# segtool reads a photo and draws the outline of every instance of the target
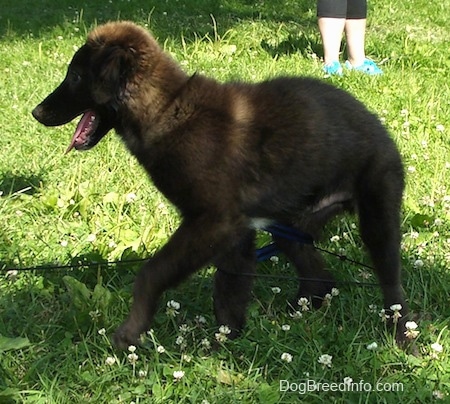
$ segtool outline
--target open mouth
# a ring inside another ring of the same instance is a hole
[[[74,148],[77,150],[82,150],[89,149],[91,145],[91,138],[99,126],[100,120],[99,116],[92,110],[88,110],[83,114],[81,119],[76,128],[75,132],[73,136],[70,144],[66,151],[66,153],[70,152]]]

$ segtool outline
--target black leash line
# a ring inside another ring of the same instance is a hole
[[[339,260],[348,262],[354,265],[359,266],[373,270],[374,270],[374,267],[349,258],[345,255],[338,254],[321,248],[315,245],[314,248],[319,251],[328,254],[337,258],[339,258]]]
[[[374,268],[365,264],[351,259],[344,255],[338,254],[321,248],[315,245],[312,236],[293,228],[279,224],[273,224],[262,229],[270,233],[274,236],[283,238],[303,244],[310,245],[320,252],[326,253],[340,259],[342,261],[346,261],[352,264],[373,270]],[[0,272],[10,272],[15,271],[19,272],[32,271],[45,271],[67,269],[74,269],[96,267],[109,267],[115,265],[122,265],[145,262],[149,258],[140,258],[136,259],[111,261],[87,262],[83,262],[61,265],[48,265],[19,268],[0,268]],[[354,284],[360,286],[378,286],[378,283],[350,281],[334,281],[315,278],[296,277],[292,276],[251,273],[235,273],[225,272],[230,275],[245,276],[259,278],[285,280],[302,281],[343,284]],[[263,262],[280,253],[280,251],[275,243],[271,243],[256,250],[256,254],[257,262]]]
[[[118,261],[96,262],[60,265],[54,265],[30,267],[18,268],[1,268],[0,271],[5,273],[14,271],[21,272],[42,271],[42,272],[54,270],[75,269],[97,267],[109,267],[115,265],[124,265],[132,263],[139,263],[147,261],[147,258]],[[325,280],[324,279],[300,277],[296,276],[254,273],[243,272],[241,273],[234,273],[222,271],[229,275],[252,277],[264,279],[269,279],[293,281],[302,281],[326,283],[330,283],[354,285],[372,287],[378,286],[378,284],[376,283],[353,281]]]
[[[74,269],[94,267],[109,267],[109,266],[144,262],[148,260],[148,258],[140,258],[138,259],[124,260],[116,261],[82,262],[70,264],[58,265],[45,265],[32,267],[16,268],[4,268],[0,269],[0,272],[5,272],[16,271],[20,272],[33,271],[45,271],[67,269]]]

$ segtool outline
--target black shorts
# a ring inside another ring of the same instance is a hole
[[[365,19],[367,16],[367,0],[317,0],[317,16],[320,17],[338,18],[355,19]]]

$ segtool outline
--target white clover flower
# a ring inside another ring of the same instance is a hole
[[[105,336],[106,335],[106,331],[105,328],[100,328],[102,329],[98,330],[98,334],[102,336]]]
[[[291,313],[290,312],[290,317],[294,319],[294,320],[298,320],[302,318],[303,314],[299,311],[297,311],[299,310],[295,311]]]
[[[444,399],[445,395],[440,391],[438,390],[434,390],[432,394],[432,395],[435,399],[440,400]]]
[[[270,256],[270,261],[275,264],[277,264],[279,261],[279,257],[277,256],[272,256],[271,258]]]
[[[185,373],[185,372],[181,370],[178,370],[173,372],[173,376],[175,380],[175,381],[179,381],[180,380],[184,377]]]
[[[110,366],[114,365],[116,363],[116,359],[113,357],[107,357],[105,361],[106,364]]]
[[[99,310],[97,309],[92,311],[91,312],[90,310],[89,315],[93,321],[97,321],[101,316],[101,314]]]
[[[271,289],[274,294],[279,294],[281,292],[281,288],[277,287],[272,287]]]
[[[180,303],[173,300],[171,300],[167,302],[167,306],[168,308],[172,308],[176,310],[179,310],[181,306],[180,307]]]
[[[61,246],[63,247],[67,247],[68,245],[68,241],[66,240],[62,240],[60,243]]]
[[[407,323],[406,321],[405,327],[410,330],[416,330],[418,327],[417,323],[413,321],[408,321]]]
[[[343,379],[343,383],[346,385],[351,385],[353,383],[353,379],[350,377],[346,377]]]
[[[138,355],[134,353],[132,353],[128,355],[128,359],[130,363],[134,365],[138,360]]]
[[[418,324],[413,321],[407,321],[405,325],[406,329],[405,334],[408,339],[414,339],[418,336],[419,332],[418,330],[417,332]]]
[[[331,368],[332,364],[332,356],[328,354],[322,354],[318,359],[318,363],[322,364],[324,367],[326,366],[330,368]]]
[[[227,340],[227,336],[223,334],[219,333],[215,333],[215,337],[217,341],[222,343],[226,341]]]
[[[6,273],[6,277],[12,280],[16,280],[14,279],[17,278],[19,272],[17,271],[19,270],[8,270]]]
[[[385,321],[391,317],[387,314],[386,315],[386,311],[385,309],[381,309],[379,313],[379,315],[382,321],[385,322],[387,322]]]
[[[180,305],[181,304],[173,300],[171,300],[167,302],[167,306],[166,313],[168,316],[173,317],[177,316],[179,313]]]
[[[433,351],[437,353],[441,353],[443,351],[443,347],[440,343],[436,342],[432,344],[431,343],[431,347]]]
[[[228,338],[227,336],[231,333],[231,329],[226,325],[221,325],[219,328],[219,333],[215,333],[215,337],[218,342],[225,342]]]
[[[445,129],[444,125],[440,124],[439,124],[437,125],[436,126],[436,130],[439,132],[444,132],[445,130]]]
[[[138,375],[141,378],[145,378],[147,376],[148,372],[145,370],[139,370]]]
[[[189,330],[189,328],[187,324],[183,324],[179,326],[179,329],[181,333],[187,333]]]
[[[207,323],[207,321],[205,317],[201,315],[197,315],[195,318],[195,319],[198,324],[202,324],[203,325]]]
[[[368,307],[369,314],[370,313],[376,313],[377,311],[377,306],[374,304],[370,304]]]
[[[399,319],[400,318],[402,317],[401,313],[399,311],[395,311],[392,316],[392,320],[394,324],[397,324]]]
[[[331,294],[334,297],[338,296],[340,292],[339,289],[334,287],[333,289],[332,287]]]
[[[310,302],[309,302],[308,298],[304,297],[301,297],[298,301],[298,305],[300,306],[301,310],[302,311],[306,311],[310,310],[309,306]]]
[[[390,310],[395,311],[400,311],[402,308],[401,304],[395,304],[390,306]]]
[[[281,327],[282,330],[285,331],[289,331],[291,328],[291,326],[287,324],[283,324]]]
[[[422,260],[418,259],[414,262],[414,268],[418,268],[419,269],[423,267],[424,266],[424,262]]]
[[[395,325],[402,316],[400,312],[400,311],[402,308],[401,304],[395,304],[390,306],[390,310],[394,311],[393,312],[392,317],[393,324],[394,323]]]
[[[376,350],[378,348],[378,344],[375,342],[370,343],[369,346],[368,344],[366,348],[369,350]]]
[[[129,352],[134,353],[136,350],[137,349],[136,346],[132,345],[130,345],[129,347],[128,345],[128,350]]]
[[[293,357],[290,353],[286,353],[286,352],[281,355],[281,360],[288,363],[292,362],[293,358]]]
[[[336,235],[332,237],[331,236],[330,241],[335,243],[339,242],[340,238],[340,236],[338,235]]]
[[[156,348],[156,351],[160,354],[165,353],[165,349],[164,346],[160,345]]]
[[[212,346],[211,345],[210,341],[206,338],[205,338],[201,340],[201,345],[204,347],[202,348],[208,349]]]
[[[191,356],[187,354],[183,354],[182,356],[182,360],[188,363],[190,363],[192,359],[192,357]]]
[[[96,240],[96,236],[95,234],[91,234],[87,237],[86,241],[91,243],[95,241]]]
[[[180,336],[177,337],[175,343],[178,345],[182,345],[184,342],[184,337],[180,335]]]
[[[135,193],[132,192],[127,194],[126,195],[125,197],[126,203],[130,204],[134,202],[135,201],[137,197]]]

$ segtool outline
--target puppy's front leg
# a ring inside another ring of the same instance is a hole
[[[113,338],[116,346],[123,349],[132,344],[137,344],[141,333],[147,330],[156,310],[158,299],[165,290],[178,284],[194,272],[212,261],[213,257],[229,245],[242,229],[238,226],[239,218],[220,219],[217,215],[204,215],[193,219],[184,220],[179,228],[164,247],[152,258],[145,264],[137,276],[134,286],[134,300],[129,316],[116,332]]]

